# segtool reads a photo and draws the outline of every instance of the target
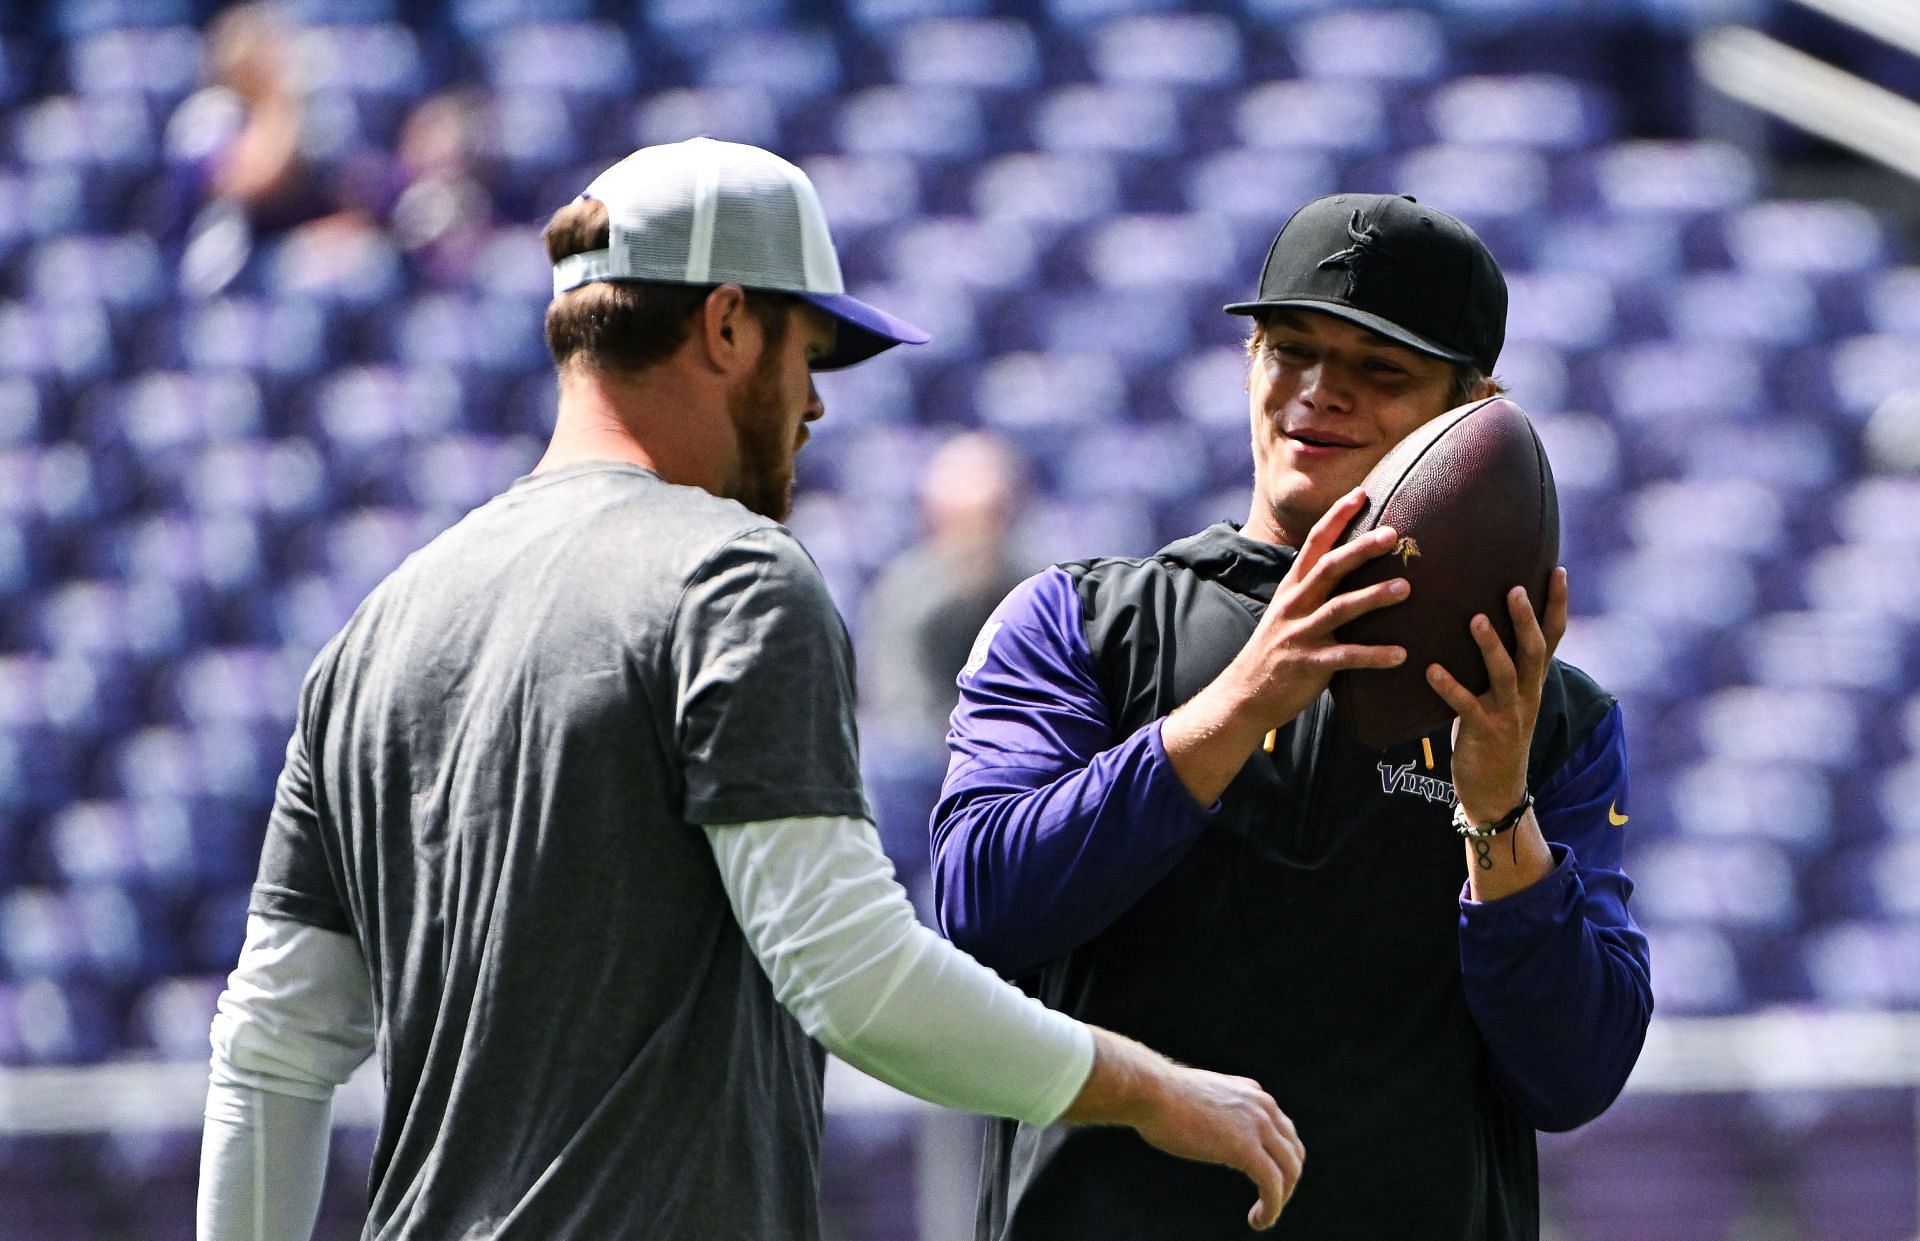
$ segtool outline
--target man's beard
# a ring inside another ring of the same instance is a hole
[[[728,412],[735,431],[739,454],[739,473],[731,497],[755,513],[783,523],[789,516],[792,504],[794,443],[786,428],[787,421],[782,408],[776,351],[770,347],[752,374],[728,398]]]

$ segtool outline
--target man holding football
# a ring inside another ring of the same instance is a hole
[[[1404,578],[1337,595],[1342,577],[1395,542],[1390,529],[1335,546],[1362,503],[1356,487],[1396,442],[1448,409],[1499,391],[1491,376],[1505,333],[1506,283],[1481,239],[1453,217],[1400,196],[1345,194],[1307,204],[1275,238],[1255,300],[1226,308],[1252,317],[1248,380],[1255,495],[1245,525],[1219,524],[1142,559],[1100,559],[1052,567],[1017,587],[988,622],[960,679],[946,783],[932,825],[937,910],[948,936],[1052,1006],[1142,1039],[1189,1063],[1260,1080],[1292,1117],[1315,1158],[1276,1234],[1300,1239],[1518,1241],[1539,1235],[1535,1131],[1569,1129],[1598,1115],[1618,1093],[1639,1053],[1651,1007],[1646,943],[1626,909],[1632,886],[1622,869],[1626,777],[1620,709],[1590,678],[1552,657],[1568,616],[1565,571],[1554,573],[1541,624],[1522,589],[1506,598],[1518,641],[1509,654],[1483,614],[1471,626],[1491,683],[1478,697],[1436,665],[1426,679],[1458,717],[1453,728],[1379,755],[1362,746],[1325,692],[1334,672],[1395,667],[1404,649],[1343,644],[1334,631],[1357,614],[1407,598]],[[1127,1134],[1001,1122],[990,1129],[978,1221],[982,1241],[1091,1238],[1196,1241],[1245,1235],[1227,1176],[1162,1156]]]

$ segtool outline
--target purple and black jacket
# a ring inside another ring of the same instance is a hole
[[[1495,903],[1466,900],[1464,851],[1449,822],[1452,794],[1446,733],[1389,752],[1364,749],[1323,696],[1248,764],[1214,807],[1197,805],[1169,766],[1159,722],[1211,680],[1242,647],[1294,555],[1219,524],[1145,559],[1106,559],[1053,567],[1022,584],[999,606],[960,677],[946,782],[931,825],[938,915],[950,939],[1060,1010],[1134,1037],[1182,1062],[1259,1079],[1294,1121],[1308,1152],[1304,1177],[1273,1238],[1532,1241],[1539,1232],[1535,1130],[1567,1130],[1599,1115],[1619,1092],[1640,1051],[1651,1009],[1647,944],[1626,909],[1633,885],[1623,872],[1627,780],[1620,709],[1578,669],[1552,665],[1535,736],[1528,777],[1556,868],[1535,886]],[[1244,1238],[1252,1188],[1235,1172],[1163,1156],[1127,1130],[1023,1126],[1003,1120],[989,1130],[977,1235],[985,1241]]]

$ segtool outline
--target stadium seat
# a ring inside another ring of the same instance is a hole
[[[1237,84],[1243,72],[1240,28],[1229,17],[1213,14],[1132,17],[1102,25],[1090,32],[1089,58],[1098,79],[1116,83],[1148,83],[1179,87],[1216,87]]]
[[[1035,146],[1049,152],[1161,155],[1174,153],[1183,137],[1178,103],[1166,87],[1145,84],[1109,85],[1081,84],[1064,86],[1038,99],[1030,123]]]
[[[1032,26],[1013,19],[950,19],[915,22],[902,28],[893,40],[891,56],[894,80],[906,86],[961,88],[988,90],[1029,90],[1039,85],[1042,74],[1041,42]]]
[[[1509,77],[1481,76],[1458,78],[1437,87],[1427,101],[1427,118],[1434,135],[1445,143],[1465,145],[1512,145],[1559,151],[1583,149],[1614,137],[1611,102],[1592,86],[1551,74],[1529,74]]]
[[[1434,15],[1411,8],[1395,10],[1354,9],[1307,17],[1291,28],[1289,45],[1299,71],[1310,78],[1362,78],[1394,82],[1424,82],[1441,74],[1448,66],[1448,49],[1442,26]]]
[[[632,147],[678,141],[699,135],[769,147],[780,146],[780,116],[771,91],[759,85],[693,86],[653,93],[634,105],[630,131]]]
[[[1737,208],[1751,201],[1758,191],[1758,175],[1750,159],[1734,147],[1710,142],[1637,140],[1601,148],[1595,160],[1592,176],[1603,203],[1613,213],[1697,216]]]
[[[953,159],[976,155],[986,145],[986,128],[978,100],[965,88],[924,88],[888,85],[872,87],[844,99],[836,129],[839,148],[855,156],[902,155],[923,159]]]
[[[1866,739],[1859,702],[1844,692],[1822,687],[1748,685],[1729,687],[1700,698],[1693,709],[1695,734],[1706,753],[1759,766],[1773,764],[1811,764],[1831,770],[1846,770],[1857,760]]]

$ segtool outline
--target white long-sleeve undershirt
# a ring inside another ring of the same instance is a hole
[[[1019,992],[917,921],[869,822],[821,816],[705,828],[735,917],[780,999],[811,1036],[852,1065],[915,1096],[949,1106],[1045,1124],[1055,1120],[1075,1098],[1092,1068],[1091,1030]],[[310,1235],[325,1172],[331,1093],[372,1050],[375,1026],[370,980],[353,938],[280,919],[250,916],[246,944],[216,1015],[197,1219],[199,1241],[302,1241]]]
[[[1048,1125],[1072,1103],[1092,1068],[1093,1042],[1090,1029],[1020,992],[916,920],[871,824],[855,819],[823,817],[705,828],[737,918],[778,997],[809,1034],[848,1063],[919,1098],[961,1109]]]

